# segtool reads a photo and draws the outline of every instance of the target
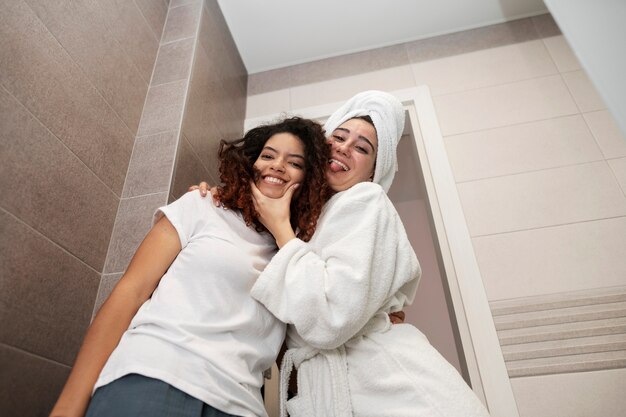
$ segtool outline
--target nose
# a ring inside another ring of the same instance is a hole
[[[284,173],[285,171],[284,160],[283,162],[282,158],[277,158],[273,160],[271,165],[270,168],[271,169],[278,172]]]
[[[334,149],[338,152],[346,156],[348,156],[350,147],[348,145],[347,141],[341,142],[335,141],[334,144]]]

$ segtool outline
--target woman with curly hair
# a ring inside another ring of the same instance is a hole
[[[285,325],[250,296],[250,289],[277,249],[275,241],[258,219],[251,197],[251,183],[267,198],[279,198],[293,193],[289,222],[301,240],[308,241],[313,234],[319,214],[328,196],[325,175],[329,154],[321,125],[303,118],[288,118],[281,122],[252,129],[241,139],[230,143],[222,141],[219,153],[221,186],[218,191],[222,207],[215,207],[210,200],[201,198],[199,191],[191,192],[157,211],[153,226],[137,250],[126,272],[98,313],[88,331],[68,380],[50,416],[128,417],[143,416],[266,416],[260,391],[263,382],[262,372],[269,368],[277,356],[285,335]]]

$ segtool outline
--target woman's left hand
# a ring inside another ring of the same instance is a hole
[[[405,315],[404,311],[399,311],[395,312],[392,312],[388,314],[391,322],[393,324],[400,324],[404,323],[405,319]]]
[[[279,198],[270,198],[262,194],[253,182],[251,182],[252,196],[254,205],[259,217],[259,221],[267,228],[274,237],[279,248],[285,244],[290,240],[296,237],[290,222],[290,205],[292,197],[299,184],[295,184],[289,187],[283,196]]]

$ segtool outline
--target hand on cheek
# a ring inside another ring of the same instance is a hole
[[[290,240],[296,237],[290,223],[290,206],[293,195],[299,184],[294,184],[288,188],[282,197],[278,198],[270,198],[261,193],[254,183],[251,181],[252,196],[253,202],[258,215],[259,220],[268,230],[274,237],[279,247],[281,247]]]

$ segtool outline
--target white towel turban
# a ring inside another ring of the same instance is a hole
[[[375,171],[373,181],[381,185],[385,192],[389,190],[397,169],[397,162],[396,149],[404,129],[405,113],[403,106],[398,99],[390,94],[381,91],[371,90],[356,94],[331,115],[324,126],[327,135],[329,135],[345,121],[358,116],[370,116],[373,122],[377,132],[378,146]]]

